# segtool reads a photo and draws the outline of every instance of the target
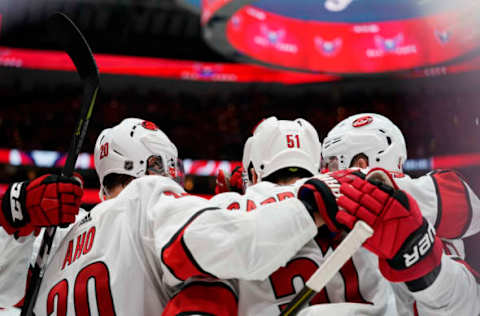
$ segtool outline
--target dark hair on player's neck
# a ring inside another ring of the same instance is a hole
[[[124,187],[130,183],[134,178],[133,176],[122,174],[111,173],[104,177],[103,184],[104,188],[108,191],[107,192],[113,191],[112,190],[117,187],[120,186]]]
[[[267,181],[278,184],[285,183],[290,183],[298,179],[314,176],[310,172],[302,168],[296,167],[287,167],[276,171],[263,179],[265,181]]]

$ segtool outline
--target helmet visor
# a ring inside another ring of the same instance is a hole
[[[185,176],[185,174],[183,166],[183,162],[179,159],[170,159],[167,164],[164,164],[161,156],[152,155],[147,159],[147,163],[146,174],[149,175],[159,175],[171,178],[183,187]]]
[[[340,169],[338,157],[336,156],[329,156],[327,157],[322,159],[322,169],[326,169],[329,171],[336,171]]]

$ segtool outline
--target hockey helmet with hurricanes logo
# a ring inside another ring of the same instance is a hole
[[[100,195],[105,194],[103,186],[103,182],[105,177],[110,174],[118,174],[129,175],[136,178],[146,175],[148,170],[154,173],[170,177],[176,180],[182,174],[181,165],[178,159],[178,154],[177,149],[167,136],[152,122],[136,118],[127,118],[114,127],[103,130],[96,142],[94,153],[95,168],[99,178],[101,186]]]
[[[403,165],[407,158],[406,144],[403,135],[398,127],[387,118],[381,115],[372,113],[364,113],[351,116],[338,123],[328,134],[323,143],[322,157],[330,170],[345,169],[351,167],[353,161],[358,155],[363,154],[368,158],[369,167],[380,167],[391,171],[402,172]]]
[[[288,120],[279,120],[275,117],[269,117],[261,122],[253,131],[253,136],[250,137],[245,144],[242,162],[246,172],[253,167],[260,181],[278,170],[286,168],[301,168],[314,175],[318,173],[320,168],[321,146],[317,132],[311,124],[304,119]]]

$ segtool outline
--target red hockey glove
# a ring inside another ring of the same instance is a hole
[[[430,226],[422,216],[415,200],[403,191],[398,190],[379,182],[371,182],[363,180],[357,180],[351,183],[342,184],[339,191],[343,194],[337,201],[340,210],[336,217],[338,222],[352,228],[357,220],[363,220],[375,230],[373,236],[366,241],[364,245],[369,250],[378,255],[380,270],[386,279],[395,282],[402,282],[418,280],[435,271],[434,278],[438,274],[442,251],[442,244],[440,240],[435,234],[434,228]]]
[[[17,237],[29,235],[35,228],[48,226],[67,225],[75,221],[75,216],[78,212],[83,192],[81,181],[78,177],[69,177],[47,174],[31,181],[19,182],[11,184],[7,190],[2,200],[2,210],[0,213],[0,223],[8,234],[13,234]]]
[[[298,198],[303,202],[310,214],[319,213],[329,230],[333,232],[339,232],[341,228],[345,228],[336,220],[338,209],[336,201],[340,196],[340,185],[343,183],[352,183],[358,180],[363,180],[366,176],[357,169],[346,169],[348,170],[343,170],[319,175],[306,181],[298,190]]]
[[[216,182],[215,193],[216,194],[227,192],[235,192],[243,194],[244,190],[243,179],[242,175],[243,171],[243,167],[237,166],[232,172],[230,177],[226,176],[222,169],[220,170],[217,176]]]

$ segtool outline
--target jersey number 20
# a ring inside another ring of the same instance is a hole
[[[88,280],[93,279],[95,286],[95,293],[97,307],[99,316],[114,316],[115,312],[110,287],[109,272],[107,266],[102,262],[95,262],[83,268],[77,275],[74,285],[74,302],[75,314],[78,316],[90,316],[90,305],[88,299]],[[47,315],[51,315],[54,311],[54,304],[55,298],[57,296],[56,315],[61,316],[67,315],[67,306],[69,287],[68,281],[64,278],[54,286],[50,291],[47,298]]]

